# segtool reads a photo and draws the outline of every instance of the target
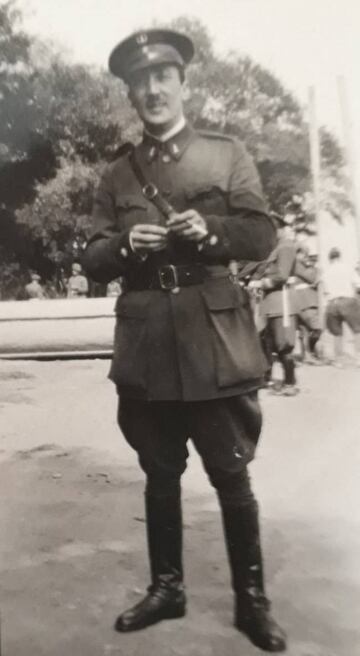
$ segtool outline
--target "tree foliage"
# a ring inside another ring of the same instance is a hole
[[[302,202],[295,201],[299,211],[299,218],[302,222],[305,210],[308,221],[313,223],[314,217],[311,189],[309,127],[304,117],[304,111],[295,98],[272,73],[249,58],[230,52],[226,57],[220,58],[214,53],[211,40],[201,23],[185,18],[180,18],[172,22],[171,27],[186,32],[200,47],[193,63],[189,66],[187,78],[191,93],[187,109],[192,121],[199,127],[218,130],[236,135],[246,143],[258,166],[267,198],[272,210],[283,213],[293,206],[293,196],[301,197]],[[323,206],[338,218],[349,208],[344,175],[344,163],[340,147],[329,131],[322,129],[320,133],[321,143],[321,158],[324,194],[322,200]]]
[[[89,219],[93,189],[105,163],[113,158],[121,142],[139,140],[142,128],[128,101],[125,85],[105,72],[79,64],[69,65],[55,49],[24,33],[15,0],[0,2],[0,255],[8,268],[17,267],[18,274],[34,267],[47,279],[59,274],[59,268],[69,267],[84,240]],[[189,34],[196,44],[196,54],[187,71],[188,98],[186,102],[186,114],[197,127],[234,134],[244,141],[257,162],[270,208],[278,212],[295,211],[309,222],[313,220],[308,129],[302,108],[294,97],[272,73],[249,58],[231,52],[220,58],[214,50],[212,40],[203,23],[181,16],[169,26]],[[326,130],[321,131],[321,154],[323,169],[323,205],[339,218],[347,204],[343,174],[342,153],[334,137]]]

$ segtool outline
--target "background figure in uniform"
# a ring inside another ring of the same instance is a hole
[[[294,351],[296,336],[296,318],[297,312],[296,297],[294,288],[297,246],[294,240],[294,231],[292,225],[277,216],[272,218],[278,224],[278,244],[269,261],[262,279],[261,284],[264,295],[261,305],[261,314],[264,318],[265,326],[261,334],[262,343],[268,362],[267,381],[271,383],[273,359],[273,353],[277,355],[283,371],[283,379],[280,390],[273,389],[287,396],[294,396],[298,391],[296,384]]]
[[[228,267],[230,260],[264,260],[275,246],[275,233],[265,207],[257,172],[243,145],[231,137],[195,131],[186,121],[183,112],[183,86],[185,65],[193,56],[193,44],[185,35],[166,30],[152,30],[132,35],[116,47],[110,56],[110,70],[128,83],[130,99],[144,125],[143,141],[137,146],[125,145],[103,176],[94,200],[93,228],[84,257],[84,266],[91,277],[104,283],[123,275],[125,292],[117,300],[114,355],[110,373],[120,396],[118,421],[125,438],[136,451],[146,478],[145,503],[151,584],[144,599],[117,618],[115,628],[121,632],[136,631],[161,620],[184,616],[186,605],[182,559],[181,476],[186,467],[188,437],[193,440],[220,501],[236,602],[234,623],[260,648],[272,652],[285,650],[285,635],[271,616],[265,591],[257,503],[252,492],[246,464],[254,457],[262,422],[257,392],[262,383],[264,361],[246,293],[231,280]]]
[[[78,263],[74,263],[72,266],[72,274],[69,278],[67,284],[67,298],[83,298],[87,297],[88,291],[88,282],[86,276],[82,272],[82,266]]]
[[[46,295],[40,283],[40,279],[41,279],[40,275],[35,272],[30,273],[31,282],[26,285],[25,289],[28,299],[45,299]]]
[[[317,350],[317,344],[320,338],[321,334],[318,293],[318,271],[310,259],[306,247],[301,245],[297,248],[295,271],[296,282],[295,283],[296,300],[298,325],[302,334],[302,339],[304,346],[304,361],[310,364],[319,364],[320,362]]]
[[[354,276],[348,265],[343,262],[340,251],[336,246],[330,250],[328,257],[329,265],[326,273],[325,288],[327,303],[325,314],[326,327],[333,337],[334,364],[340,366],[343,354],[343,323],[347,324],[353,334],[355,355],[358,365],[360,362],[360,305],[359,301],[355,296],[353,284]]]

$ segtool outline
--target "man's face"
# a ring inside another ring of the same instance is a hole
[[[183,84],[180,77],[180,71],[176,66],[164,64],[151,67],[138,71],[132,75],[129,81],[129,98],[139,115],[142,121],[149,127],[151,131],[160,134],[165,132],[172,128],[179,120],[183,114]]]

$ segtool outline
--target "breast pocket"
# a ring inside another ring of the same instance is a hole
[[[137,293],[136,297],[130,293],[119,297],[118,301],[115,308],[116,320],[113,359],[110,372],[110,377],[117,385],[130,387],[145,390],[146,386],[147,354],[147,312],[148,298],[144,298],[142,294]]]
[[[235,386],[249,380],[262,377],[265,369],[265,360],[262,352],[251,309],[246,292],[237,286],[227,281],[211,285],[202,291],[203,297],[209,318],[213,349],[217,383],[219,388]]]
[[[117,219],[120,229],[125,229],[131,227],[137,223],[146,223],[150,221],[148,210],[148,205],[145,199],[140,196],[132,194],[134,195],[120,195],[117,197],[115,202]]]

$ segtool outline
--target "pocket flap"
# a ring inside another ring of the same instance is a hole
[[[196,198],[201,198],[205,196],[209,196],[211,194],[219,194],[223,193],[220,186],[215,183],[211,184],[202,184],[204,185],[199,184],[191,188],[186,191],[186,196],[189,201]]]
[[[147,201],[139,195],[131,194],[133,195],[127,194],[121,194],[116,199],[116,207],[124,209],[135,209],[133,208],[142,209],[147,209]]]

